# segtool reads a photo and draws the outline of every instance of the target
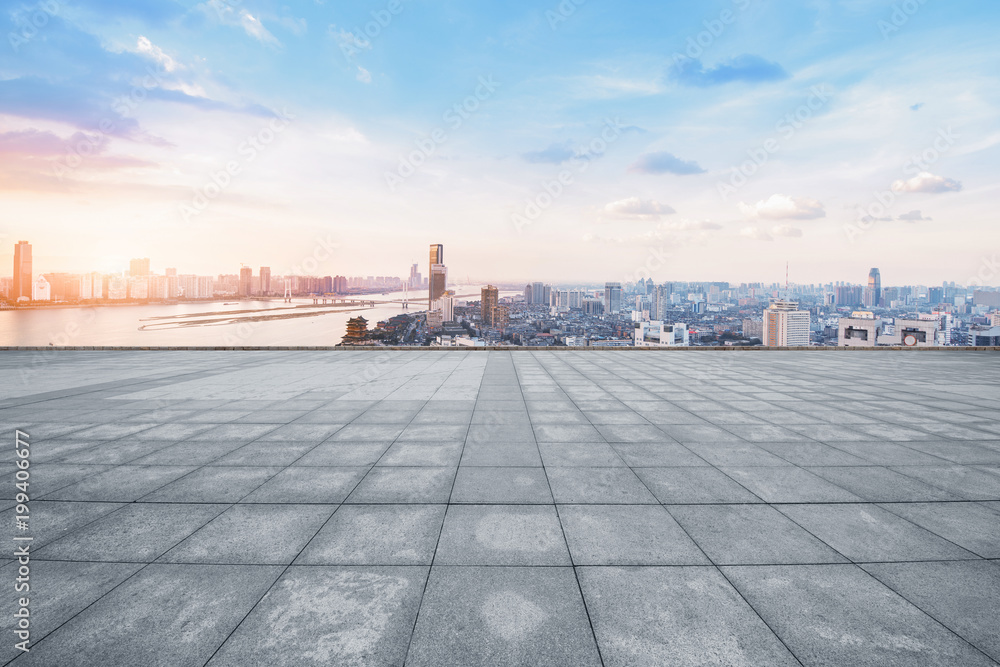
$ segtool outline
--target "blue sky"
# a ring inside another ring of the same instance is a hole
[[[424,262],[428,243],[446,243],[452,277],[500,281],[669,280],[777,281],[788,261],[795,281],[864,280],[871,265],[881,267],[885,284],[967,282],[1000,246],[996,222],[1000,133],[996,3],[864,0],[659,2],[432,2],[422,0],[284,3],[237,0],[193,2],[102,0],[67,3],[0,3],[0,195],[4,267],[15,239],[32,239],[39,270],[121,270],[132,256],[151,256],[154,271],[173,265],[183,272],[237,272],[240,262],[287,273],[329,245],[317,274],[404,275],[410,262]]]

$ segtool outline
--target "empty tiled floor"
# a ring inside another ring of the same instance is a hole
[[[991,353],[897,352],[488,352],[415,350],[403,352],[6,352],[1,355],[0,421],[11,442],[18,427],[31,437],[32,651],[23,655],[13,648],[13,601],[9,592],[0,661],[21,665],[621,665],[990,665],[1000,661],[1000,359]],[[13,527],[14,457],[1,462],[0,509]],[[11,586],[18,565],[0,559],[0,571]]]

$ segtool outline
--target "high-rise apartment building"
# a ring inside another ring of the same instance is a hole
[[[767,346],[808,346],[810,341],[810,329],[811,317],[809,311],[800,311],[796,302],[778,299],[772,301],[768,309],[764,310],[763,317],[763,344]]]
[[[620,313],[621,309],[622,287],[620,283],[616,282],[608,282],[605,287],[604,300],[604,308],[605,314],[614,315]]]
[[[241,267],[239,277],[238,296],[250,296],[252,293],[252,284],[253,272],[251,267]]]
[[[499,302],[498,287],[489,285],[481,289],[481,307],[482,317],[484,325],[492,328],[496,326]]]
[[[531,286],[532,304],[543,304],[547,303],[547,299],[545,297],[545,291],[543,283],[539,282],[533,282]]]
[[[267,295],[271,293],[271,268],[262,266],[259,270],[259,289],[261,294]]]
[[[444,264],[442,244],[432,244],[430,247],[430,266],[428,287],[429,289],[429,304],[433,304],[438,299],[443,296],[447,289],[447,270]]]
[[[32,271],[32,246],[26,241],[20,241],[15,245],[14,252],[13,283],[13,288],[12,299],[16,302],[21,296],[31,300],[33,294]]]
[[[130,277],[145,277],[150,275],[150,258],[135,258],[130,261]]]

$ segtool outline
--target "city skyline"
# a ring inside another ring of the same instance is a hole
[[[389,272],[420,259],[412,250],[434,236],[451,247],[450,271],[482,281],[580,281],[597,265],[606,278],[619,280],[651,266],[654,279],[782,281],[786,260],[800,283],[828,282],[878,266],[896,283],[966,281],[992,262],[1000,238],[994,222],[1000,125],[993,73],[1000,55],[991,31],[1000,7],[973,2],[897,4],[867,1],[768,4],[723,0],[683,8],[644,2],[628,11],[592,3],[510,3],[492,8],[406,3],[288,8],[260,0],[183,5],[171,2],[122,6],[91,0],[47,14],[40,28],[25,8],[7,13],[6,78],[0,82],[0,190],[4,201],[2,266],[8,266],[10,241],[30,237],[47,250],[33,257],[38,271],[114,270],[134,256],[167,255],[182,273],[203,273],[220,265],[293,266],[325,242],[339,274]],[[452,36],[428,44],[428,33]]]

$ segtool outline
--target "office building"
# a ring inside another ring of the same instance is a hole
[[[838,326],[838,345],[844,347],[874,347],[879,344],[883,331],[883,322],[880,318],[876,318],[870,313],[860,313],[856,312],[850,317],[841,317]]]
[[[938,345],[938,338],[941,331],[941,319],[920,319],[916,320],[896,318],[893,323],[891,332],[886,332],[880,339],[880,344],[908,347],[933,347]]]
[[[447,270],[443,259],[443,244],[432,244],[430,247],[430,258],[429,281],[428,285],[429,293],[429,305],[434,303],[438,299],[444,295],[447,289]]]
[[[19,241],[14,248],[13,285],[12,299],[16,301],[21,298],[31,299],[33,291],[32,274],[32,246],[26,241]]]
[[[268,295],[271,294],[271,268],[262,266],[259,270],[259,292],[264,295]]]
[[[784,347],[809,345],[811,317],[809,311],[800,311],[796,302],[776,298],[763,313],[763,344],[767,346],[777,346]]]
[[[238,296],[248,296],[252,295],[252,284],[253,272],[251,267],[241,267],[239,277]]]
[[[634,342],[635,347],[664,347],[685,346],[689,345],[689,332],[685,323],[666,324],[661,321],[641,321],[635,323]]]
[[[539,282],[534,282],[531,286],[532,304],[546,304],[547,300],[545,297],[545,291],[543,283]]]
[[[43,276],[39,275],[32,285],[32,290],[31,299],[34,301],[48,301],[52,299],[52,295],[51,286],[47,279]]]
[[[485,326],[492,327],[496,326],[497,311],[499,303],[498,288],[489,285],[481,289],[481,306],[482,320]]]
[[[621,310],[622,290],[621,284],[617,282],[608,282],[605,287],[604,298],[604,311],[606,315],[615,315],[619,314]]]

